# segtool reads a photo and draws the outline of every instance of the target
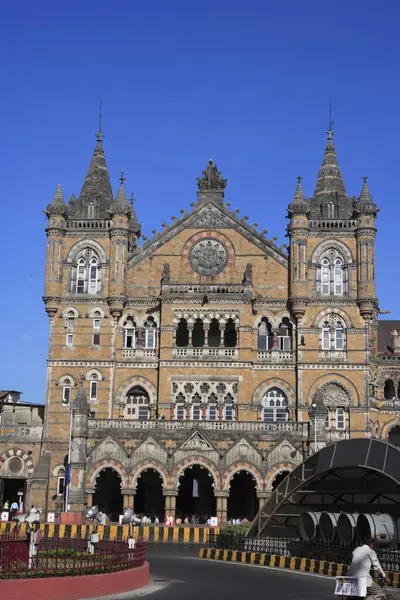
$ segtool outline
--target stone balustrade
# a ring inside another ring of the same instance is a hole
[[[202,429],[214,431],[262,432],[274,434],[274,435],[286,432],[293,435],[308,437],[308,423],[294,422],[290,421],[275,423],[255,421],[222,421],[190,420],[165,420],[161,421],[153,420],[144,421],[116,419],[89,419],[89,430],[93,431],[100,430],[116,429],[123,430],[150,430],[169,431],[190,430],[197,427]]]

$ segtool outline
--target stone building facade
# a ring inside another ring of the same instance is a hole
[[[66,467],[70,448],[70,482],[67,501],[72,511],[79,512],[94,503],[113,515],[130,506],[147,514],[216,514],[223,523],[228,517],[253,516],[278,481],[317,447],[347,437],[386,437],[398,425],[400,366],[400,322],[378,321],[379,309],[375,286],[375,221],[378,211],[364,177],[360,197],[348,197],[333,142],[333,131],[329,132],[313,198],[305,198],[300,177],[288,208],[287,246],[280,247],[224,200],[226,182],[211,159],[197,182],[197,201],[148,239],[142,235],[133,197],[128,201],[123,172],[114,198],[106,165],[101,131],[79,196],[65,202],[60,184],[47,208],[47,248],[44,302],[50,324],[45,418],[39,440],[19,432],[0,440],[3,478],[11,477],[7,464],[16,452],[21,462],[20,475],[28,481],[27,501],[60,511],[65,501]]]

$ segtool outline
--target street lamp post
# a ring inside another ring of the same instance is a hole
[[[317,413],[317,404],[313,402],[312,406],[314,417],[314,454],[317,450],[317,417],[316,419]]]
[[[73,420],[72,418],[73,414],[73,410],[70,404],[68,404],[70,415],[69,441],[68,442],[68,457],[66,477],[65,505],[65,512],[69,512],[69,491],[71,471],[70,464],[71,460],[72,430],[72,424]]]

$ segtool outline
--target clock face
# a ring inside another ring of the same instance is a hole
[[[201,275],[215,276],[225,269],[228,261],[228,251],[224,244],[220,240],[213,238],[203,238],[195,243],[189,250],[189,263],[192,269],[197,273]]]

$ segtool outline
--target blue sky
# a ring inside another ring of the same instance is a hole
[[[381,308],[392,311],[388,318],[400,318],[397,302],[400,284],[393,267],[399,217],[399,172],[400,96],[398,27],[400,7],[397,1],[336,0],[335,4],[317,1],[219,0],[92,0],[64,2],[3,1],[0,11],[0,49],[2,58],[0,108],[0,153],[2,224],[1,271],[3,275],[0,330],[3,350],[0,366],[0,388],[20,389],[26,401],[44,401],[48,331],[48,320],[42,303],[45,250],[45,218],[42,211],[51,199],[57,183],[61,182],[65,196],[79,192],[96,139],[99,99],[103,102],[105,149],[114,190],[122,167],[125,171],[127,189],[136,192],[138,216],[147,235],[196,199],[194,179],[212,157],[228,180],[226,199],[284,244],[286,206],[294,192],[296,175],[303,175],[306,194],[312,195],[325,143],[329,97],[332,101],[337,150],[349,195],[360,194],[362,175],[369,175],[370,188],[381,210],[378,223],[377,258],[378,290]]]

